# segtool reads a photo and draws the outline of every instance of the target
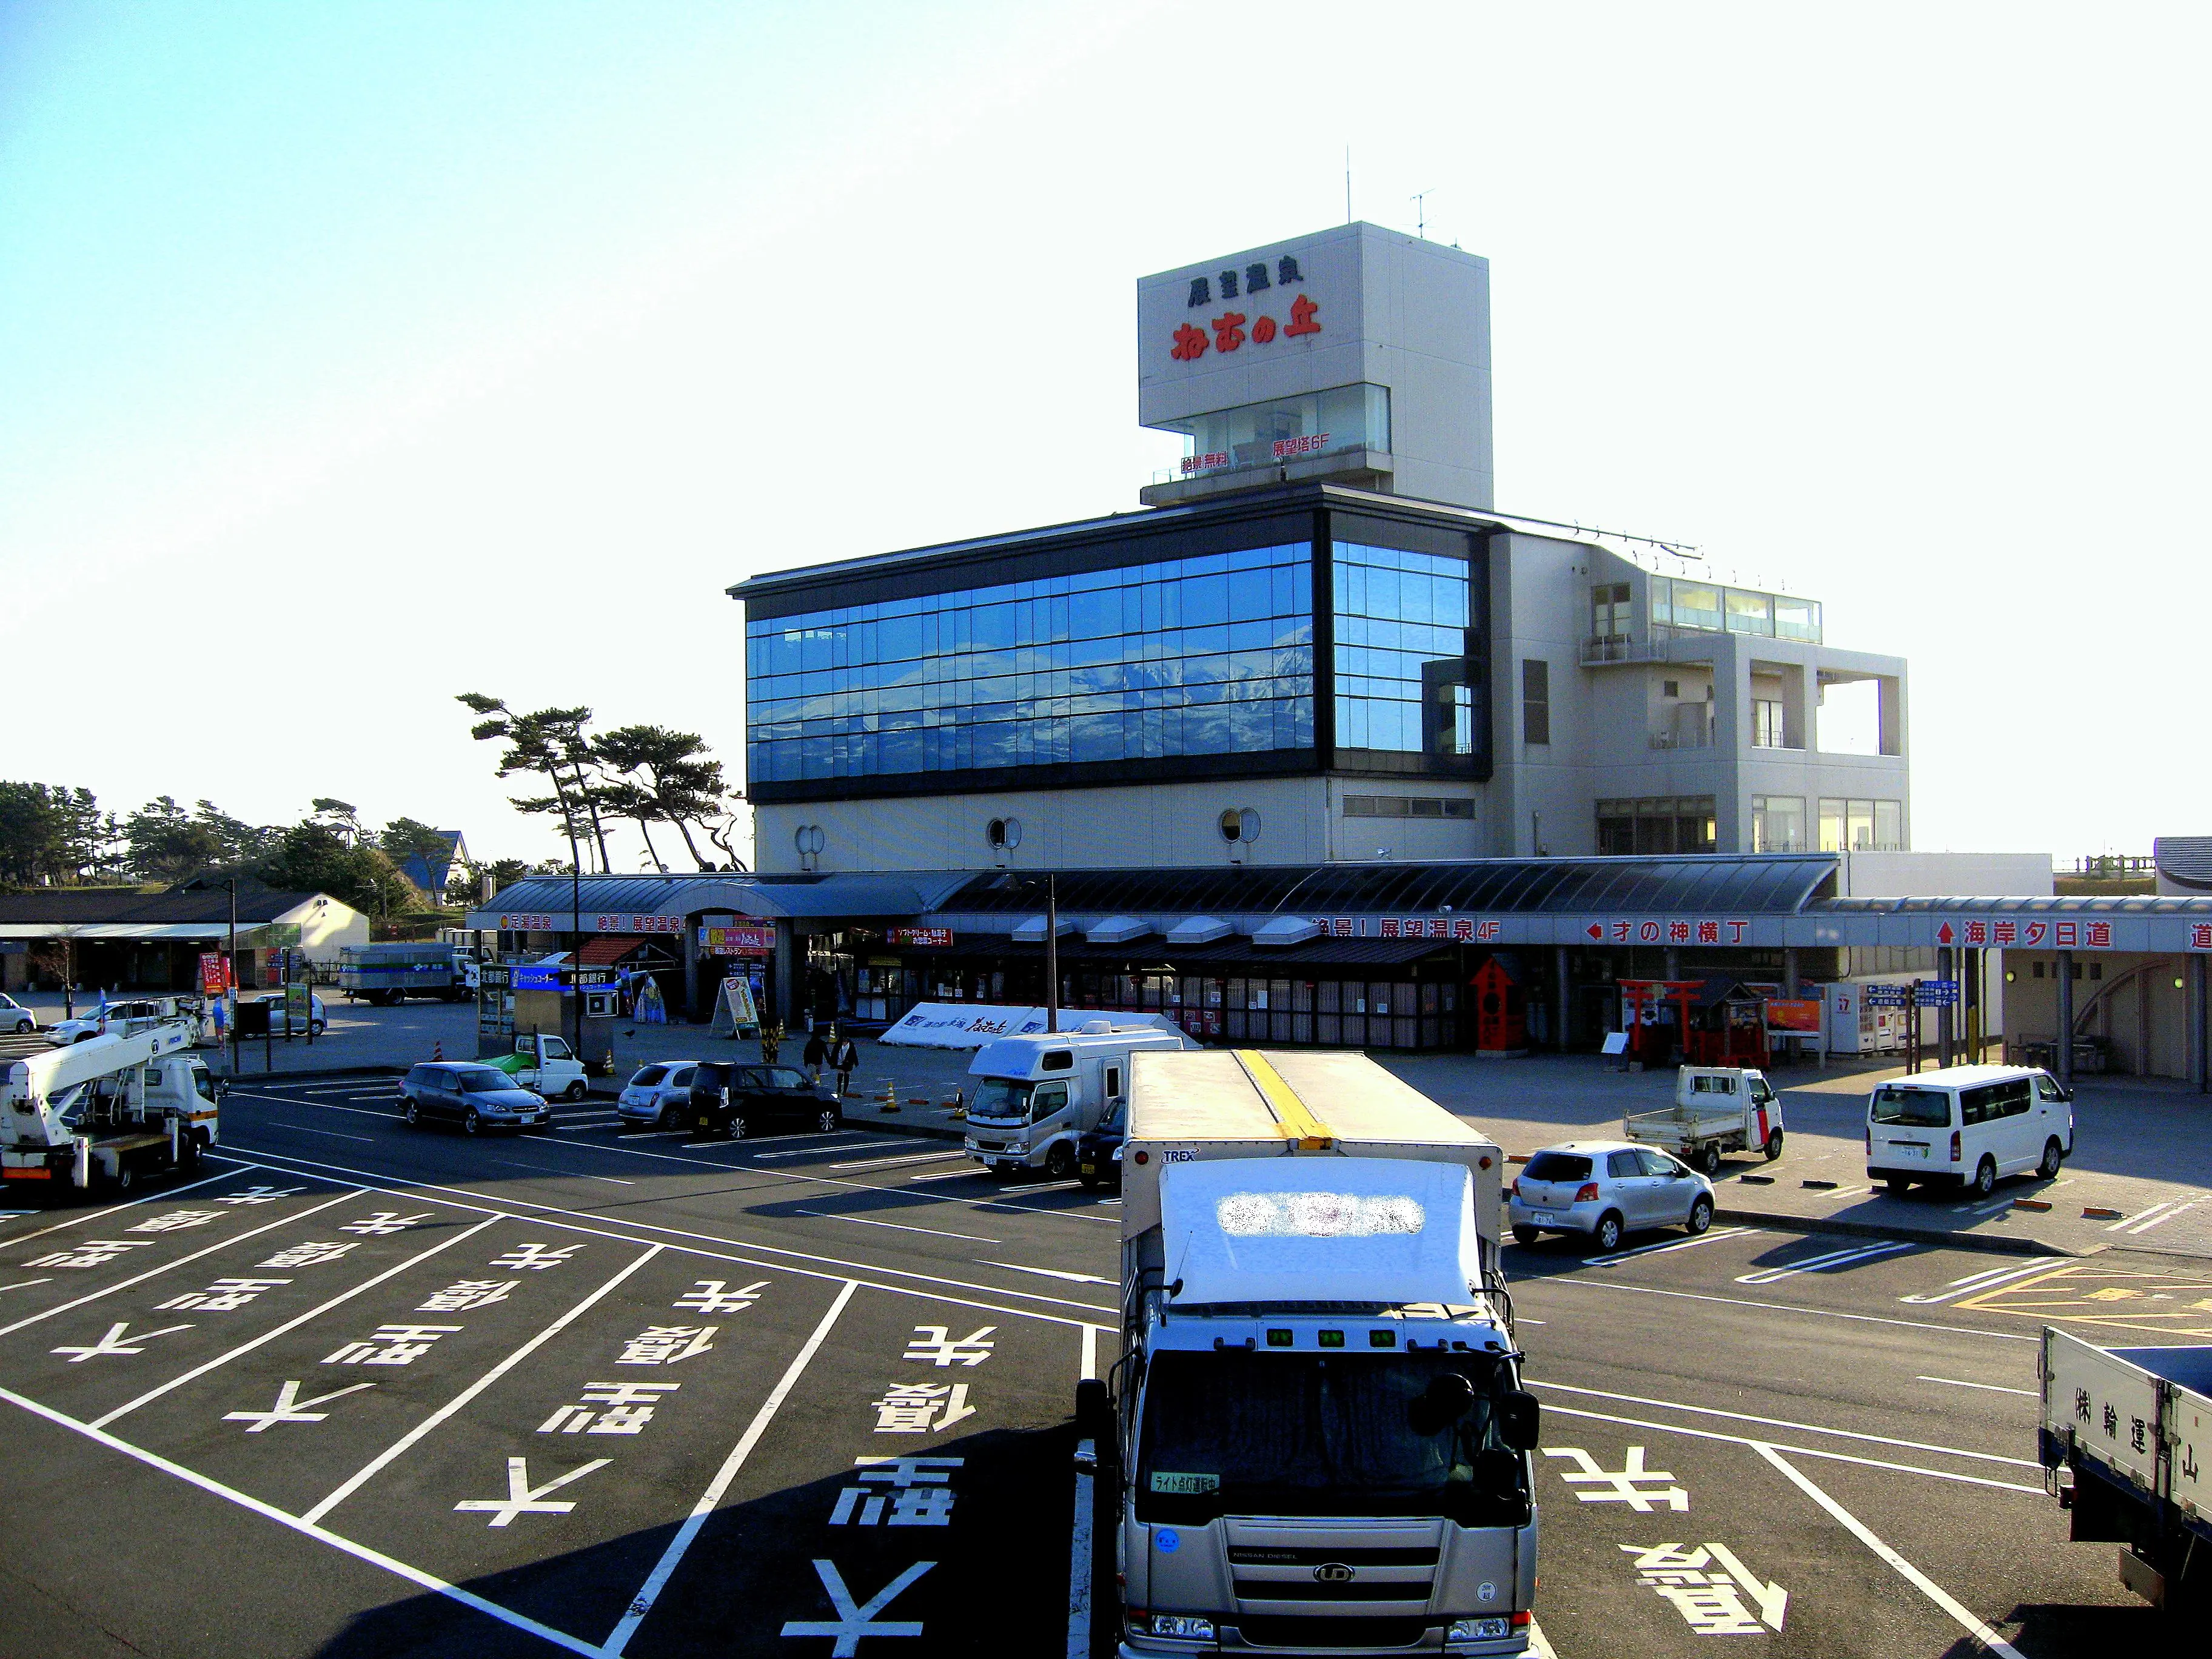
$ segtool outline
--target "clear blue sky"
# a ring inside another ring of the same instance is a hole
[[[1407,228],[1425,188],[1431,230],[1493,260],[1500,506],[1701,544],[1719,565],[1826,599],[1832,641],[1911,658],[1917,844],[2076,854],[2212,826],[2196,730],[2204,702],[2197,490],[2207,442],[2199,9],[1322,6],[301,4],[0,6],[0,775],[89,787],[119,810],[164,791],[279,821],[323,793],[465,829],[480,854],[551,854],[543,826],[514,819],[452,694],[471,688],[696,729],[741,763],[740,612],[720,590],[751,571],[1128,507],[1170,445],[1134,428],[1133,278],[1341,219],[1347,142],[1359,216]]]

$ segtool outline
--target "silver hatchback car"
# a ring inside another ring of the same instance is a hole
[[[1694,1236],[1709,1229],[1714,1208],[1713,1186],[1705,1177],[1662,1150],[1616,1141],[1576,1141],[1546,1149],[1532,1156],[1510,1189],[1510,1218],[1515,1238],[1526,1246],[1548,1231],[1588,1235],[1602,1252],[1615,1250],[1629,1231],[1659,1226],[1680,1226]]]

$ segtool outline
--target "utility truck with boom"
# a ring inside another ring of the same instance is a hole
[[[188,1019],[151,1026],[135,1034],[98,1036],[38,1054],[0,1059],[0,1182],[88,1188],[96,1178],[128,1189],[143,1175],[191,1166],[217,1136],[216,1088],[204,1062],[190,1053],[194,1028]]]
[[[1517,1656],[1528,1649],[1536,1577],[1537,1517],[1528,1455],[1537,1438],[1537,1401],[1522,1389],[1511,1306],[1498,1267],[1501,1156],[1496,1145],[1359,1054],[1212,1050],[1134,1053],[1123,1167],[1122,1354],[1105,1385],[1083,1383],[1078,1418],[1096,1428],[1117,1498],[1122,1656],[1168,1656],[1248,1649]]]

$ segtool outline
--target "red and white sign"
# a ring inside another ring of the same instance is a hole
[[[1231,455],[1225,452],[1209,452],[1181,458],[1181,471],[1187,475],[1226,467],[1231,464]]]
[[[210,998],[222,996],[230,987],[231,976],[227,961],[220,951],[202,953],[199,961],[201,995]]]
[[[1936,932],[1939,945],[1980,948],[1996,947],[2109,950],[2113,948],[2112,923],[2104,921],[1991,920],[1945,921]],[[2192,943],[2191,948],[2212,948],[2212,945]]]
[[[1487,943],[1500,938],[1503,926],[1498,920],[1465,916],[1426,915],[1378,918],[1336,916],[1319,916],[1312,918],[1326,936],[1334,938],[1376,937],[1396,939],[1429,939],[1440,941]]]
[[[2191,923],[2190,929],[2189,950],[2212,951],[2212,923]]]
[[[1316,434],[1274,441],[1272,447],[1273,458],[1279,460],[1304,454],[1322,452],[1328,447],[1332,439],[1332,434],[1324,432]]]
[[[943,948],[954,945],[954,930],[942,927],[895,927],[888,930],[887,939],[890,945]]]
[[[1281,337],[1286,339],[1322,332],[1318,318],[1321,305],[1305,295],[1298,295],[1290,305],[1290,321],[1279,326],[1273,316],[1263,313],[1254,319],[1245,311],[1231,308],[1211,319],[1204,329],[1185,322],[1174,331],[1170,356],[1176,362],[1195,362],[1210,349],[1224,356],[1240,349],[1249,339],[1254,345],[1267,346]]]
[[[684,931],[684,919],[680,916],[607,913],[600,913],[593,917],[593,931],[603,933],[679,934]]]
[[[765,956],[774,954],[774,924],[763,923],[720,927],[702,927],[699,931],[701,945],[707,954],[716,956]]]
[[[550,932],[555,929],[555,921],[552,915],[545,913],[502,913],[498,918],[497,927],[501,931],[532,932]]]
[[[1750,923],[1746,918],[1644,918],[1594,921],[1583,930],[1590,940],[1601,943],[1669,945],[1729,945],[1744,944]]]

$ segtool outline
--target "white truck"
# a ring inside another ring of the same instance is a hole
[[[2047,1487],[2070,1513],[2073,1540],[2117,1543],[2119,1581],[2153,1605],[2201,1621],[2212,1608],[2212,1346],[2103,1349],[2051,1327],[2045,1327],[2041,1355],[2042,1413],[2038,1443]]]
[[[1624,1135],[1630,1141],[1659,1146],[1710,1176],[1717,1172],[1723,1152],[1758,1151],[1770,1162],[1780,1157],[1784,1139],[1782,1104],[1763,1073],[1750,1069],[1684,1066],[1678,1069],[1674,1104],[1670,1108],[1624,1116]]]
[[[127,1189],[143,1175],[195,1165],[201,1152],[217,1139],[217,1090],[204,1062],[190,1052],[193,1032],[188,1021],[152,1026],[132,1035],[97,1036],[38,1054],[0,1060],[0,1182],[89,1188],[97,1178]]]
[[[1254,1646],[1305,1652],[1379,1648],[1462,1656],[1526,1652],[1536,1581],[1537,1516],[1528,1454],[1537,1440],[1537,1401],[1521,1388],[1510,1304],[1498,1267],[1501,1156],[1497,1146],[1359,1054],[1210,1050],[1135,1054],[1123,1170],[1122,1355],[1105,1382],[1079,1385],[1079,1433],[1096,1438],[1116,1504],[1122,1656],[1170,1656]]]
[[[489,1057],[486,1062],[509,1073],[521,1086],[533,1091],[549,1100],[582,1101],[589,1091],[586,1070],[564,1036],[534,1032],[515,1036],[512,1053]]]
[[[1108,1018],[1090,1019],[1075,1030],[1005,1036],[982,1046],[969,1070],[978,1079],[969,1103],[964,1147],[969,1155],[994,1174],[1041,1169],[1052,1179],[1067,1179],[1076,1176],[1078,1142],[1114,1105],[1126,1100],[1133,1054],[1196,1048],[1197,1044],[1179,1031],[1149,1024],[1117,1025]]]

